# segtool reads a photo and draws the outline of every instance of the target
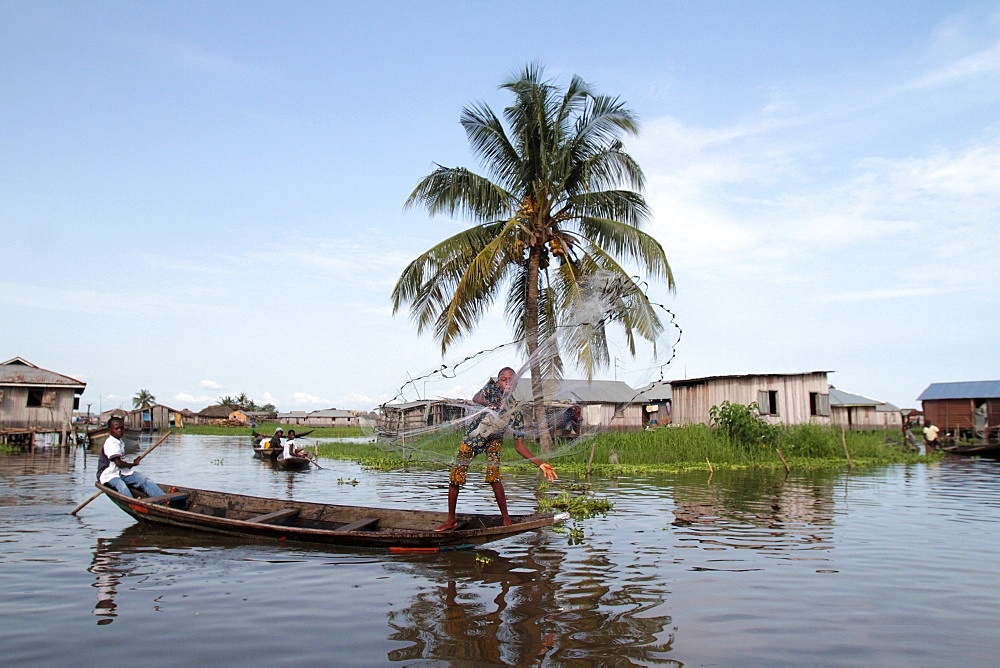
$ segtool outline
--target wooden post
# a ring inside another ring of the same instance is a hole
[[[846,428],[842,425],[842,441],[849,469],[852,467],[852,464],[850,455],[846,441]]]
[[[785,458],[778,448],[775,448],[776,452],[783,464],[786,471],[786,474],[790,472],[790,468]]]

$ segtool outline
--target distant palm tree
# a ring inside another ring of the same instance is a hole
[[[156,400],[155,396],[151,394],[148,390],[142,388],[132,399],[133,409],[145,408],[149,408]]]
[[[561,374],[562,362],[558,346],[538,348],[562,327],[580,319],[572,313],[588,294],[605,293],[607,309],[583,335],[562,343],[589,374],[609,363],[604,323],[616,320],[624,329],[633,354],[636,335],[653,342],[664,327],[641,287],[619,263],[619,258],[634,261],[654,278],[664,278],[673,290],[673,276],[661,244],[639,228],[650,212],[640,193],[645,179],[637,163],[624,151],[619,136],[638,132],[634,114],[618,99],[594,94],[585,82],[575,75],[564,92],[542,78],[541,67],[532,63],[516,78],[500,86],[516,96],[503,115],[511,132],[483,102],[463,110],[461,120],[473,149],[491,175],[482,177],[465,168],[439,166],[419,183],[406,201],[406,208],[421,204],[432,214],[462,214],[477,224],[445,240],[420,255],[405,268],[392,292],[394,313],[408,303],[419,333],[432,326],[443,352],[474,327],[506,287],[506,313],[530,365],[535,419],[543,449],[552,446],[543,406],[543,377]]]

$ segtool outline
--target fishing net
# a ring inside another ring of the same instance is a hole
[[[533,355],[527,355],[524,340],[513,340],[442,363],[439,367],[407,378],[396,390],[392,399],[377,408],[376,446],[416,462],[451,463],[455,448],[463,436],[486,438],[503,433],[510,439],[521,418],[530,449],[548,459],[557,459],[585,448],[589,441],[605,431],[654,428],[663,422],[668,405],[662,398],[670,395],[665,373],[683,334],[673,312],[662,304],[647,300],[659,319],[657,335],[650,340],[635,333],[643,323],[629,322],[629,305],[611,279],[582,296],[549,335],[541,337]],[[472,399],[506,368],[513,370],[513,385],[500,402],[485,406]]]

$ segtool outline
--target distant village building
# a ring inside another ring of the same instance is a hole
[[[147,407],[140,408],[125,412],[123,417],[126,429],[136,431],[151,432],[171,428],[183,428],[183,416],[180,411],[161,404],[153,404]]]
[[[922,405],[924,421],[930,421],[945,433],[958,438],[972,438],[983,437],[996,432],[1000,426],[1000,379],[991,381],[976,381],[933,383],[924,390],[918,398]]]
[[[885,402],[880,404],[876,408],[876,421],[880,424],[882,429],[902,429],[904,417],[904,411],[891,403]]]
[[[641,429],[645,423],[642,404],[637,402],[638,392],[622,381],[582,380],[563,379],[549,382],[546,388],[546,412],[550,429],[558,429],[566,413],[576,408],[580,413],[580,426],[583,430],[601,428],[619,430]],[[383,437],[405,440],[450,423],[457,423],[455,428],[464,428],[462,421],[484,408],[466,399],[431,399],[381,405],[377,412],[377,433]],[[527,437],[537,440],[533,420],[531,382],[525,377],[515,387],[514,400],[522,405]]]
[[[431,428],[450,423],[463,420],[469,412],[482,407],[473,407],[470,401],[460,400],[432,399],[381,405],[376,411],[376,433],[380,437],[404,440],[415,437]]]
[[[79,408],[79,398],[87,386],[84,382],[37,366],[18,356],[0,364],[0,443],[22,443],[30,445],[40,441],[49,444],[68,444],[73,430],[72,424],[73,412]]]
[[[671,381],[672,422],[676,424],[710,424],[710,409],[727,401],[731,404],[747,406],[756,401],[761,416],[770,423],[787,425],[808,424],[831,424],[831,401],[827,370],[795,374],[756,374],[715,376]]]
[[[192,424],[211,424],[228,423],[230,416],[234,413],[234,409],[229,406],[219,404],[206,407],[192,416]]]
[[[672,423],[672,389],[670,383],[665,381],[651,383],[640,390],[637,398],[643,405],[644,418],[647,425],[653,427]]]
[[[900,429],[902,422],[902,415],[898,408],[890,404],[830,387],[831,424],[853,430]]]
[[[640,393],[623,381],[611,380],[559,379],[546,382],[545,395],[549,402],[546,406],[550,428],[558,427],[562,415],[573,407],[580,407],[582,429],[639,430],[645,426],[644,407],[640,399]],[[529,405],[532,400],[531,380],[525,377],[516,386],[514,396],[516,400]],[[528,408],[525,412],[526,426],[531,430],[533,419],[532,411]]]
[[[278,413],[277,420],[284,424],[309,426],[314,427],[356,427],[361,426],[361,417],[354,412],[332,408],[309,412],[299,411],[294,411],[286,413]]]

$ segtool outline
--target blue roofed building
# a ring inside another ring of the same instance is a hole
[[[984,438],[991,434],[995,437],[1000,426],[1000,380],[931,383],[917,399],[921,402],[925,422],[930,421],[946,434],[958,438]]]

